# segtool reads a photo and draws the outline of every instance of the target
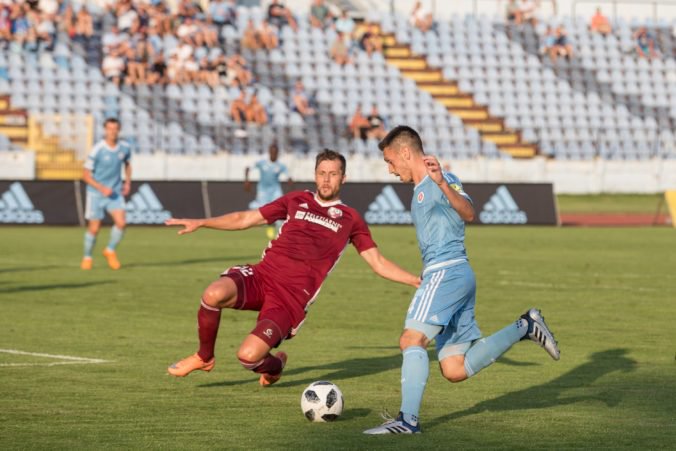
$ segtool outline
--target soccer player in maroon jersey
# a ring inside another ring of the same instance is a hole
[[[261,374],[259,383],[264,386],[272,384],[279,380],[287,358],[285,352],[277,352],[274,356],[269,352],[284,340],[294,336],[304,321],[308,307],[314,302],[324,280],[337,262],[348,243],[352,244],[375,273],[387,279],[417,287],[421,280],[382,256],[372,238],[367,225],[357,211],[341,202],[339,196],[341,186],[345,181],[346,160],[342,155],[327,149],[317,155],[315,169],[316,192],[298,191],[287,194],[255,210],[236,212],[209,219],[168,219],[165,224],[183,226],[179,234],[191,233],[201,227],[225,230],[240,230],[281,220],[285,220],[276,239],[272,241],[258,264],[237,266],[228,269],[203,292],[198,318],[199,349],[197,353],[171,365],[167,370],[172,375],[182,377],[196,370],[211,371],[215,363],[214,350],[222,308],[260,311],[255,327],[238,348],[237,357],[245,368]]]

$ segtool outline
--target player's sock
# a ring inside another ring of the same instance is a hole
[[[107,248],[113,251],[114,251],[117,245],[118,245],[122,238],[124,234],[124,229],[121,229],[115,226],[113,226],[111,232],[109,242],[107,246]]]
[[[206,362],[214,357],[214,350],[221,317],[221,310],[217,308],[209,306],[202,299],[198,314],[198,333],[200,344],[198,354],[201,359]]]
[[[92,253],[96,240],[96,235],[91,234],[89,231],[86,231],[84,237],[84,257],[92,258]]]
[[[402,389],[402,401],[400,410],[403,415],[404,421],[412,425],[417,425],[419,412],[422,401],[424,391],[429,374],[429,358],[427,352],[424,348],[417,346],[413,346],[403,350],[402,377],[401,381]]]
[[[491,364],[498,358],[508,350],[526,334],[528,329],[527,320],[520,319],[501,330],[486,338],[479,340],[471,346],[465,355],[464,367],[468,378],[472,376]]]
[[[269,353],[266,357],[259,361],[255,362],[251,362],[240,359],[240,363],[247,369],[252,371],[256,373],[263,373],[271,375],[277,375],[281,373],[284,366],[284,362],[279,358],[270,354]]]

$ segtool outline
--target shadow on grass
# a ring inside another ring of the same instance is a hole
[[[188,259],[171,261],[141,262],[132,263],[124,265],[124,268],[145,267],[164,267],[181,266],[204,263],[219,262],[223,262],[223,267],[226,268],[229,262],[234,261],[241,263],[257,263],[260,259],[260,255],[253,256],[249,255],[247,256],[226,256],[209,258],[193,259]]]
[[[402,355],[398,353],[389,356],[360,358],[350,359],[318,366],[311,366],[289,369],[284,371],[284,378],[275,386],[282,387],[290,387],[308,384],[317,380],[340,380],[371,375],[394,369],[401,368]],[[257,377],[233,381],[225,381],[201,385],[202,388],[230,386],[252,383],[256,378]],[[317,370],[327,370],[323,375],[289,381],[288,378]],[[501,358],[499,362],[506,365],[523,366],[538,365],[534,363],[516,361],[505,358]],[[397,350],[396,347],[375,346],[373,347],[352,347],[356,348],[373,348],[389,350]],[[430,361],[434,360],[431,355]]]
[[[338,362],[317,366],[316,365],[290,369],[284,371],[284,378],[274,386],[283,387],[304,386],[317,380],[327,380],[334,381],[376,374],[401,367],[401,354],[398,353],[393,355],[371,358],[362,358],[350,359]],[[199,387],[206,388],[231,386],[251,383],[255,379],[251,377],[241,380],[220,382],[201,385]],[[327,372],[321,375],[302,379],[288,380],[294,376],[301,375],[309,371],[326,370]]]
[[[35,291],[55,290],[62,289],[87,288],[88,287],[113,283],[113,281],[105,280],[103,281],[97,281],[77,283],[45,284],[47,285],[27,285],[4,288],[0,288],[0,293],[15,293]]]
[[[55,265],[44,265],[42,266],[28,266],[18,267],[4,268],[0,268],[0,274],[12,273],[19,272],[25,272],[40,271],[63,268],[63,266]]]
[[[509,411],[533,409],[541,409],[581,402],[594,401],[605,403],[609,408],[617,405],[621,399],[621,393],[609,391],[587,395],[579,395],[580,389],[593,387],[596,381],[606,375],[617,371],[626,372],[634,371],[637,363],[626,356],[627,349],[613,349],[593,354],[590,361],[579,366],[551,381],[525,389],[506,394],[499,397],[481,402],[468,409],[452,413],[433,419],[425,424],[428,428],[442,425],[453,420],[487,411]]]

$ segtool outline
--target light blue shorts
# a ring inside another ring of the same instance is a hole
[[[117,192],[108,197],[104,197],[101,193],[87,191],[86,196],[85,215],[85,219],[90,220],[103,220],[105,210],[109,213],[115,210],[124,210],[126,204],[123,196]]]
[[[279,188],[275,188],[270,190],[260,190],[257,192],[256,199],[249,203],[249,209],[256,209],[275,200],[283,195],[283,191]]]
[[[439,360],[452,355],[464,354],[473,341],[481,337],[481,332],[476,322],[474,310],[475,306],[476,284],[474,273],[468,262],[464,261],[455,264],[425,273],[421,284],[414,296],[409,307],[404,328],[416,330],[425,334],[429,340],[435,339],[437,352]]]

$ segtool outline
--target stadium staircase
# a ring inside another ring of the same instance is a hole
[[[461,118],[465,125],[477,129],[480,133],[482,140],[495,143],[499,150],[516,158],[531,158],[538,153],[537,145],[525,141],[519,131],[510,129],[506,127],[503,119],[492,115],[487,107],[478,105],[471,94],[461,92],[456,81],[445,79],[441,70],[437,68],[430,67],[425,57],[413,54],[410,45],[397,42],[394,33],[384,33],[380,31],[383,44],[385,58],[388,63],[398,68],[403,76],[413,80],[421,90],[428,92],[436,101],[444,105],[450,113]]]
[[[0,133],[8,137],[11,143],[20,147],[35,151],[36,171],[36,178],[43,180],[79,179],[82,175],[82,161],[77,159],[75,151],[64,148],[60,145],[59,138],[51,135],[46,135],[35,117],[29,115],[27,110],[12,108],[9,96],[0,96]]]

